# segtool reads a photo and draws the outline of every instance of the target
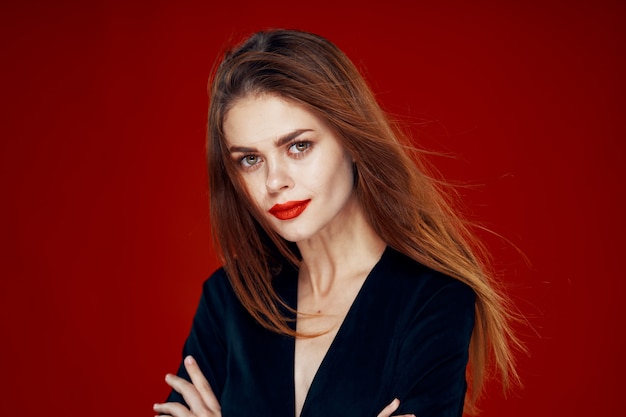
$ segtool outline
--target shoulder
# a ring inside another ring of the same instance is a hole
[[[225,267],[221,267],[216,270],[204,281],[203,286],[203,290],[209,290],[215,287],[223,287],[226,285],[230,285],[228,280],[228,276],[224,268]]]
[[[384,292],[392,293],[394,298],[406,305],[410,305],[421,310],[434,303],[442,308],[459,310],[466,313],[474,311],[475,297],[474,291],[465,283],[426,266],[395,250],[388,248],[381,259],[374,272],[377,276],[378,284]]]
[[[436,292],[445,289],[449,289],[470,295],[474,292],[468,285],[459,280],[424,265],[418,262],[404,254],[388,247],[377,265],[375,273],[382,275],[392,281],[387,284],[403,288],[410,287],[430,292]]]
[[[228,304],[237,303],[237,298],[231,284],[227,273],[223,267],[221,267],[213,272],[204,282],[202,288],[202,301],[212,306],[223,308],[227,307]]]

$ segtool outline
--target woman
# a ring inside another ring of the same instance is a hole
[[[474,252],[476,246],[466,228],[429,177],[400,131],[390,124],[362,77],[344,54],[329,41],[307,32],[277,30],[257,33],[225,55],[213,78],[210,96],[208,147],[212,231],[224,265],[204,285],[202,298],[185,346],[178,376],[168,375],[165,380],[173,389],[167,403],[154,405],[156,413],[175,416],[379,416],[401,415],[434,416],[461,416],[464,408],[469,409],[479,394],[488,359],[492,359],[505,384],[515,376],[509,345],[515,341],[508,325],[509,313]],[[472,377],[467,391],[466,374]]]

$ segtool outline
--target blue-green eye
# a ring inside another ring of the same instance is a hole
[[[259,160],[258,156],[254,155],[245,155],[241,160],[241,164],[245,167],[250,167],[256,165],[259,161]]]

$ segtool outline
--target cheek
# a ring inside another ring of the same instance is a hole
[[[342,151],[335,151],[340,154],[335,154],[329,157],[324,158],[320,157],[314,165],[314,170],[306,177],[310,182],[314,181],[321,185],[330,187],[331,189],[347,183],[353,184],[354,178],[352,159],[349,155],[340,153]]]
[[[244,187],[250,197],[252,204],[259,208],[263,208],[264,192],[264,183],[255,176],[247,176],[242,178],[241,182],[243,187]]]
[[[332,166],[326,166],[324,170],[318,170],[315,174],[310,176],[307,181],[310,186],[317,191],[317,196],[324,196],[325,200],[334,207],[337,205],[343,205],[348,198],[350,197],[354,190],[354,177],[351,163],[340,160],[335,162]]]
[[[353,188],[354,182],[354,173],[353,164],[350,158],[343,158],[337,162],[334,172],[330,180],[335,184],[338,185],[344,186],[348,188]]]

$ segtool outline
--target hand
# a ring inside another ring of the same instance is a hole
[[[400,404],[400,401],[396,398],[380,412],[377,416],[378,417],[389,417],[391,416],[393,412],[397,410]],[[404,415],[398,415],[393,417],[415,417],[415,415],[413,414],[406,414]]]
[[[182,417],[221,417],[221,408],[219,403],[208,382],[202,373],[192,356],[187,356],[184,360],[184,366],[191,379],[191,383],[182,378],[169,374],[166,375],[166,383],[172,387],[175,391],[182,395],[185,401],[189,405],[190,409],[179,403],[173,403],[155,404],[153,410],[161,416]]]

